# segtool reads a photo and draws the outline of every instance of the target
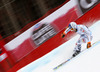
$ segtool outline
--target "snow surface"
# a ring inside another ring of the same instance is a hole
[[[91,48],[84,51],[80,54],[65,64],[58,69],[57,70],[53,70],[54,66],[55,68],[56,66],[70,58],[73,53],[74,46],[79,37],[79,35],[77,35],[71,39],[55,49],[49,53],[40,58],[35,61],[31,63],[19,70],[16,72],[28,72],[26,71],[31,72],[100,72],[100,56],[99,58],[100,52],[100,33],[99,35],[100,31],[100,20],[96,22],[90,27],[88,28],[92,31],[93,37],[92,43],[95,43]],[[86,44],[83,44],[82,47],[82,49],[85,49],[86,48]]]

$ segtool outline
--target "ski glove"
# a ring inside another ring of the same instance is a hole
[[[62,33],[61,36],[63,39],[65,36],[65,34]]]

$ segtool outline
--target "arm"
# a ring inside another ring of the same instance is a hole
[[[69,27],[68,26],[67,28],[61,35],[62,38],[64,38],[66,34],[70,31]]]

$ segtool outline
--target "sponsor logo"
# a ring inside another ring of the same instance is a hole
[[[100,2],[100,0],[78,0],[78,3],[80,8],[82,12],[83,13],[84,13],[91,9]]]
[[[40,45],[55,35],[56,35],[57,32],[56,31],[53,26],[49,25],[51,24],[45,24],[44,22],[44,24],[36,26],[36,28],[34,28],[32,35],[32,39],[34,43],[38,46]]]

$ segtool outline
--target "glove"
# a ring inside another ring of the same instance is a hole
[[[66,35],[62,33],[61,36],[61,38],[64,38],[65,36]]]
[[[87,49],[91,47],[91,42],[88,42],[87,45]]]

